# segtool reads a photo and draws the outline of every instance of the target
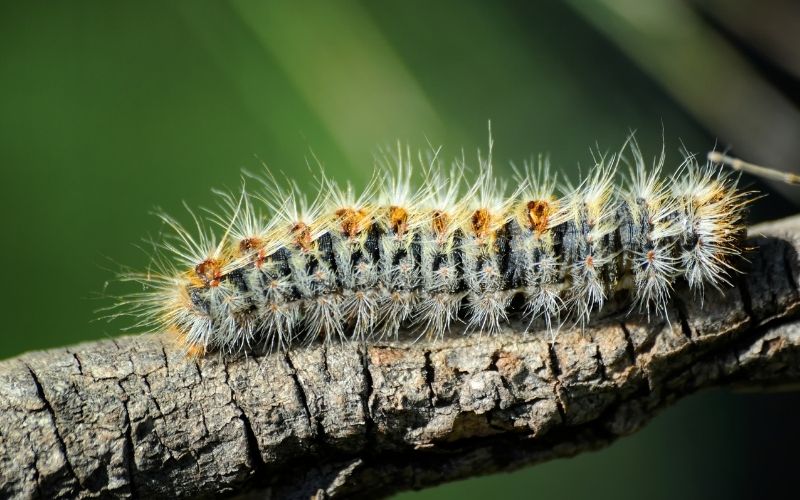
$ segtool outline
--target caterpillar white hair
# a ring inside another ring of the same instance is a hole
[[[752,197],[736,188],[736,180],[713,163],[702,164],[687,154],[674,175],[663,178],[664,151],[652,162],[646,162],[635,141],[629,140],[618,154],[596,156],[593,168],[577,186],[561,186],[545,159],[517,170],[512,192],[492,172],[491,142],[487,156],[478,155],[477,174],[467,183],[468,169],[463,157],[446,169],[438,154],[412,156],[407,148],[387,154],[366,190],[360,193],[322,177],[318,196],[309,202],[292,181],[280,182],[268,173],[259,179],[260,189],[219,194],[221,210],[210,217],[220,229],[212,231],[195,217],[192,231],[165,214],[160,217],[174,232],[158,244],[163,251],[150,272],[126,276],[144,285],[143,291],[122,301],[144,324],[175,332],[190,353],[230,352],[260,345],[281,350],[299,342],[362,341],[397,338],[401,331],[438,340],[457,322],[464,322],[466,334],[497,334],[513,314],[529,325],[536,320],[552,333],[564,320],[586,325],[609,301],[623,296],[633,310],[666,316],[674,285],[682,281],[701,295],[704,287],[730,284],[736,258],[743,250],[745,209]],[[423,181],[414,188],[412,166],[421,168]]]

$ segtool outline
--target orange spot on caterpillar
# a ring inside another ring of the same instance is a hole
[[[432,229],[437,235],[442,236],[446,233],[450,220],[450,218],[446,212],[435,210],[432,215]]]
[[[408,228],[408,213],[404,208],[396,206],[390,206],[389,211],[390,227],[397,236],[403,236]]]
[[[311,250],[312,244],[312,236],[311,231],[308,225],[302,222],[299,222],[292,227],[291,231],[294,236],[294,244],[301,249],[307,252]]]
[[[263,247],[263,240],[255,237],[250,238],[246,238],[240,241],[239,246],[239,252],[243,254],[256,249]]]
[[[655,260],[655,251],[651,250],[647,252],[646,257],[647,261],[652,264]]]
[[[349,238],[354,238],[361,230],[367,215],[366,211],[362,209],[343,208],[335,211],[335,214],[339,219],[343,233]]]
[[[482,207],[474,212],[471,219],[472,228],[476,236],[481,239],[486,238],[490,232],[490,223],[491,217],[489,211]]]
[[[197,276],[203,284],[205,286],[215,287],[220,284],[222,276],[222,263],[217,259],[206,259],[206,260],[197,265],[194,270]]]
[[[547,230],[549,217],[552,211],[552,207],[547,201],[541,200],[534,200],[527,203],[527,213],[529,228],[535,231],[539,235]]]
[[[593,268],[594,266],[594,260],[593,256],[588,256],[585,261],[586,266],[590,268]]]

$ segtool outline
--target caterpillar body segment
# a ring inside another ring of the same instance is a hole
[[[660,314],[667,315],[666,306],[674,283],[679,276],[679,260],[676,256],[677,239],[681,232],[679,207],[680,202],[673,192],[670,182],[662,176],[665,157],[663,148],[657,159],[648,167],[635,141],[631,145],[632,164],[629,168],[627,179],[622,190],[619,211],[620,245],[627,250],[623,253],[623,268],[631,270],[635,293],[633,307],[646,311],[648,317],[653,309]]]
[[[146,323],[177,332],[189,351],[237,351],[259,345],[282,350],[296,343],[391,340],[405,331],[431,339],[442,338],[456,321],[464,323],[466,334],[497,334],[513,313],[530,326],[539,320],[552,335],[565,320],[585,325],[612,298],[626,295],[633,310],[664,316],[675,284],[682,280],[701,294],[705,285],[720,287],[728,284],[735,269],[734,258],[742,252],[745,209],[751,198],[736,189],[735,180],[711,164],[701,166],[690,155],[674,177],[663,177],[664,153],[648,164],[633,140],[624,153],[598,157],[592,171],[575,187],[559,190],[546,159],[517,170],[512,193],[492,173],[491,155],[480,159],[476,179],[466,186],[464,160],[446,170],[436,154],[413,161],[409,150],[398,147],[363,195],[323,178],[319,197],[309,204],[293,183],[287,189],[270,175],[262,179],[263,189],[258,193],[221,194],[222,214],[213,216],[223,235],[216,240],[196,219],[197,237],[169,217],[162,217],[175,233],[160,246],[176,257],[169,262],[159,256],[158,271],[129,277],[144,284],[146,290],[124,301]],[[414,162],[421,162],[424,180],[420,189],[413,188],[411,168]],[[621,161],[629,167],[622,184],[617,184]]]

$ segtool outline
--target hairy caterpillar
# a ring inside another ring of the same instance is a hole
[[[478,155],[477,176],[467,187],[464,180],[467,168],[463,157],[446,170],[437,152],[415,158],[398,146],[361,195],[322,176],[319,196],[309,202],[291,180],[280,184],[270,173],[259,179],[261,190],[219,194],[222,210],[211,217],[221,229],[219,239],[194,216],[194,234],[165,213],[159,216],[174,232],[158,244],[172,258],[160,255],[152,272],[126,275],[144,286],[144,290],[121,301],[146,324],[175,331],[190,352],[235,351],[260,344],[270,349],[321,339],[325,342],[397,337],[401,329],[434,339],[442,337],[455,321],[465,322],[465,332],[497,333],[513,312],[527,322],[541,321],[551,333],[566,319],[583,325],[612,298],[624,296],[632,309],[665,316],[673,285],[682,280],[700,294],[707,284],[718,288],[729,283],[734,258],[741,253],[748,193],[736,190],[736,181],[711,162],[702,165],[688,153],[674,175],[663,178],[664,151],[648,165],[634,140],[629,140],[619,153],[595,156],[595,165],[577,186],[561,186],[544,159],[517,171],[512,194],[492,173],[491,140],[488,156]],[[412,165],[419,162],[425,177],[420,189],[412,188]],[[621,184],[615,184],[618,169],[627,171]]]

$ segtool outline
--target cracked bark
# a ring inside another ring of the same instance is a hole
[[[545,334],[523,334],[516,324],[497,337],[453,336],[436,344],[399,342],[376,345],[317,345],[280,354],[224,359],[214,356],[197,361],[184,358],[163,335],[139,335],[26,354],[0,363],[0,497],[195,497],[244,494],[284,498],[374,496],[500,470],[506,470],[601,447],[642,427],[661,409],[697,389],[722,385],[758,387],[800,383],[800,325],[795,314],[800,306],[798,289],[800,216],[751,228],[751,262],[734,289],[707,293],[703,303],[683,290],[668,321],[616,315],[583,331],[563,328],[553,345]]]

